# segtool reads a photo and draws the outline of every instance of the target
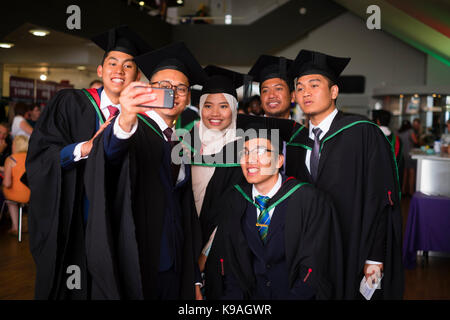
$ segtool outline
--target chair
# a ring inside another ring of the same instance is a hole
[[[0,220],[2,216],[4,208],[7,202],[14,203],[16,203],[19,207],[18,227],[18,241],[21,242],[22,242],[22,226],[23,208],[29,203],[22,203],[10,200],[7,200],[5,199],[2,205],[2,207],[0,211]]]

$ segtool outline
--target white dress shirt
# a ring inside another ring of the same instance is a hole
[[[281,174],[278,174],[278,179],[277,181],[270,191],[266,194],[265,195],[260,193],[253,184],[252,189],[252,195],[254,202],[256,197],[256,196],[260,195],[269,197],[270,198],[271,198],[277,193],[280,188],[282,184],[282,179]],[[275,207],[269,211],[269,215],[271,219],[273,214]],[[257,218],[260,214],[260,211],[258,207],[257,210]]]
[[[109,106],[113,106],[117,108],[121,111],[121,107],[120,104],[113,104],[107,95],[105,91],[106,90],[102,90],[100,98],[100,109],[105,119],[109,118],[110,113],[107,107]],[[88,156],[82,157],[81,156],[81,146],[88,141],[84,141],[76,145],[76,146],[73,153],[75,158],[74,157],[74,162],[76,162],[80,160],[88,158]]]

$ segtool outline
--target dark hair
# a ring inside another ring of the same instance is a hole
[[[399,133],[406,131],[412,128],[412,126],[409,120],[403,120],[400,128],[398,131],[399,131]]]
[[[26,112],[30,110],[30,105],[20,102],[18,102],[14,107],[14,114],[17,115],[23,116],[27,113]]]
[[[377,122],[377,120],[379,121],[381,126],[389,126],[389,125],[391,118],[391,114],[389,111],[385,110],[374,110],[373,115],[373,121]]]
[[[1,126],[5,127],[8,131],[9,133],[10,129],[10,125],[6,122],[0,122],[0,126]]]
[[[89,85],[89,87],[92,87],[93,84],[98,83],[102,84],[103,86],[103,82],[100,80],[96,79],[92,81],[91,81]]]

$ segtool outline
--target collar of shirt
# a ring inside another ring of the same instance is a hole
[[[282,184],[282,179],[281,174],[278,174],[278,179],[274,186],[272,188],[265,196],[267,196],[270,198],[271,198],[277,193],[280,188]],[[253,184],[252,189],[252,196],[254,200],[258,195],[262,195],[256,188]]]
[[[121,112],[121,108],[120,104],[113,104],[108,96],[105,91],[106,90],[102,90],[100,98],[100,109],[104,116],[105,116],[105,120],[109,118],[109,111],[107,107],[110,106],[112,106],[117,107]]]
[[[339,111],[335,108],[332,113],[329,114],[319,125],[315,126],[309,120],[309,138],[313,140],[314,140],[314,134],[312,131],[314,128],[319,127],[322,131],[322,132],[319,138],[320,139],[328,132],[331,126],[333,120],[338,112]]]
[[[164,120],[162,118],[156,111],[152,110],[145,112],[147,116],[156,122],[156,123],[162,132],[163,131],[168,128],[168,126]],[[163,135],[165,140],[167,141],[165,135]],[[172,128],[172,130],[174,130],[174,126],[170,128]]]
[[[391,130],[387,127],[383,126],[380,126],[381,131],[383,132],[385,136],[389,136],[391,134]]]

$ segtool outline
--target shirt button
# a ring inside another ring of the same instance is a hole
[[[270,287],[271,285],[271,281],[267,281],[266,284],[267,287]]]
[[[266,269],[270,269],[271,267],[270,263],[269,265],[268,263],[266,266]]]

